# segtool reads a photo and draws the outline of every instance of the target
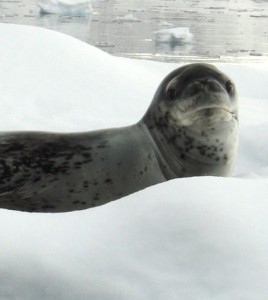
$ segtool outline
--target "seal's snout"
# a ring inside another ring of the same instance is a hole
[[[221,85],[217,80],[210,78],[204,78],[196,80],[195,81],[188,85],[188,86],[185,91],[187,96],[192,96],[197,94],[201,92],[219,92],[223,91],[223,87]]]
[[[211,79],[206,79],[200,80],[201,83],[204,87],[206,89],[209,91],[216,92],[221,90],[222,89],[221,86],[218,81],[210,78]]]

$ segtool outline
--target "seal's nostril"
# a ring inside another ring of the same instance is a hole
[[[200,83],[204,85],[208,84],[209,80],[210,79],[203,79],[199,81]]]
[[[204,79],[199,80],[200,84],[203,86],[204,90],[206,90],[212,92],[220,92],[222,89],[221,84],[216,80],[208,78],[204,78]]]
[[[201,89],[202,91],[203,85],[200,81],[195,82],[192,86],[192,89],[193,93],[196,93],[199,92]]]
[[[196,81],[191,84],[189,84],[189,85],[184,91],[184,95],[186,96],[190,96],[188,97],[194,96],[199,93],[204,89],[204,85],[198,80],[199,81]]]

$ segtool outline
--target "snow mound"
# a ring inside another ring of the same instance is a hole
[[[235,174],[245,178],[228,178],[196,177],[172,180],[149,188],[98,208],[61,214],[32,214],[0,209],[0,238],[1,242],[0,261],[0,299],[43,300],[75,300],[118,300],[215,299],[228,300],[233,299],[264,300],[268,293],[268,200],[268,143],[267,139],[268,117],[268,64],[218,64],[219,69],[228,74],[236,84],[240,99],[240,143]],[[165,75],[180,65],[118,58],[68,36],[34,27],[0,24],[0,55],[1,59],[0,78],[1,102],[0,118],[1,130],[33,130],[78,131],[117,126],[124,126],[138,121],[146,111],[157,87]]]
[[[83,16],[92,12],[92,7],[90,1],[86,0],[77,0],[79,1],[71,0],[46,0],[46,2],[39,2],[38,5],[40,9],[40,14],[57,14],[61,15],[78,16]]]
[[[140,62],[114,57],[92,46],[66,35],[36,27],[14,25],[10,24],[0,24],[0,56],[2,60],[0,76],[1,101],[0,120],[1,130],[80,131],[129,125],[138,121],[148,108],[158,83],[162,80],[163,74],[157,67],[149,62],[152,68],[147,67]],[[159,64],[159,68],[163,65],[165,73],[170,72],[173,66]],[[150,82],[140,79],[141,72],[146,78],[151,78]],[[121,101],[126,93],[126,88],[128,101]]]
[[[267,255],[268,247],[267,230],[268,196],[267,181],[261,180],[229,179],[204,177],[175,180],[155,186],[99,208],[64,214],[33,214],[5,211],[0,212],[1,224],[0,238],[2,242],[0,257],[0,299],[38,299],[42,300],[55,299],[62,300],[81,299],[114,300],[181,299],[188,300],[197,298],[230,300],[234,299],[263,300],[268,292],[268,262]]]
[[[177,28],[164,29],[157,31],[154,32],[154,39],[156,43],[164,43],[179,44],[183,45],[184,44],[188,44],[192,42],[193,35],[187,27],[175,27]]]

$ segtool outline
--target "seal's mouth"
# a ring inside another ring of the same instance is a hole
[[[238,121],[237,113],[227,106],[213,105],[204,105],[200,107],[196,107],[192,109],[188,109],[187,112],[181,112],[181,110],[179,110],[174,114],[172,114],[173,120],[181,125],[185,126],[189,126],[197,122],[198,121],[204,123],[210,123],[210,124],[218,122],[223,122]]]
[[[191,110],[193,111],[188,111],[185,115],[186,118],[191,116],[196,115],[207,117],[212,117],[220,115],[230,115],[228,116],[237,119],[237,114],[230,108],[226,106],[219,106],[207,105],[209,106],[205,106],[198,108]]]
[[[212,106],[205,106],[200,108],[196,108],[196,109],[192,111],[185,115],[187,116],[197,113],[202,112],[204,115],[209,117],[213,115],[220,114],[228,114],[234,118],[238,119],[236,113],[231,110],[232,109],[225,106],[214,106],[210,105]]]

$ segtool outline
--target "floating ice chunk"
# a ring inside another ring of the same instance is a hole
[[[185,27],[177,27],[175,28],[165,29],[157,31],[154,32],[154,40],[158,43],[163,43],[188,44],[192,42],[192,39],[193,35],[189,30],[189,28]]]
[[[162,27],[171,27],[175,25],[171,23],[166,21],[162,21],[158,24]]]
[[[55,14],[64,15],[79,16],[83,16],[87,14],[92,12],[92,7],[89,0],[49,0],[45,2],[39,2],[38,5],[40,9],[40,14]]]
[[[120,16],[116,17],[116,21],[125,22],[139,22],[141,21],[134,16],[132,15],[134,14],[128,14],[124,16]]]

